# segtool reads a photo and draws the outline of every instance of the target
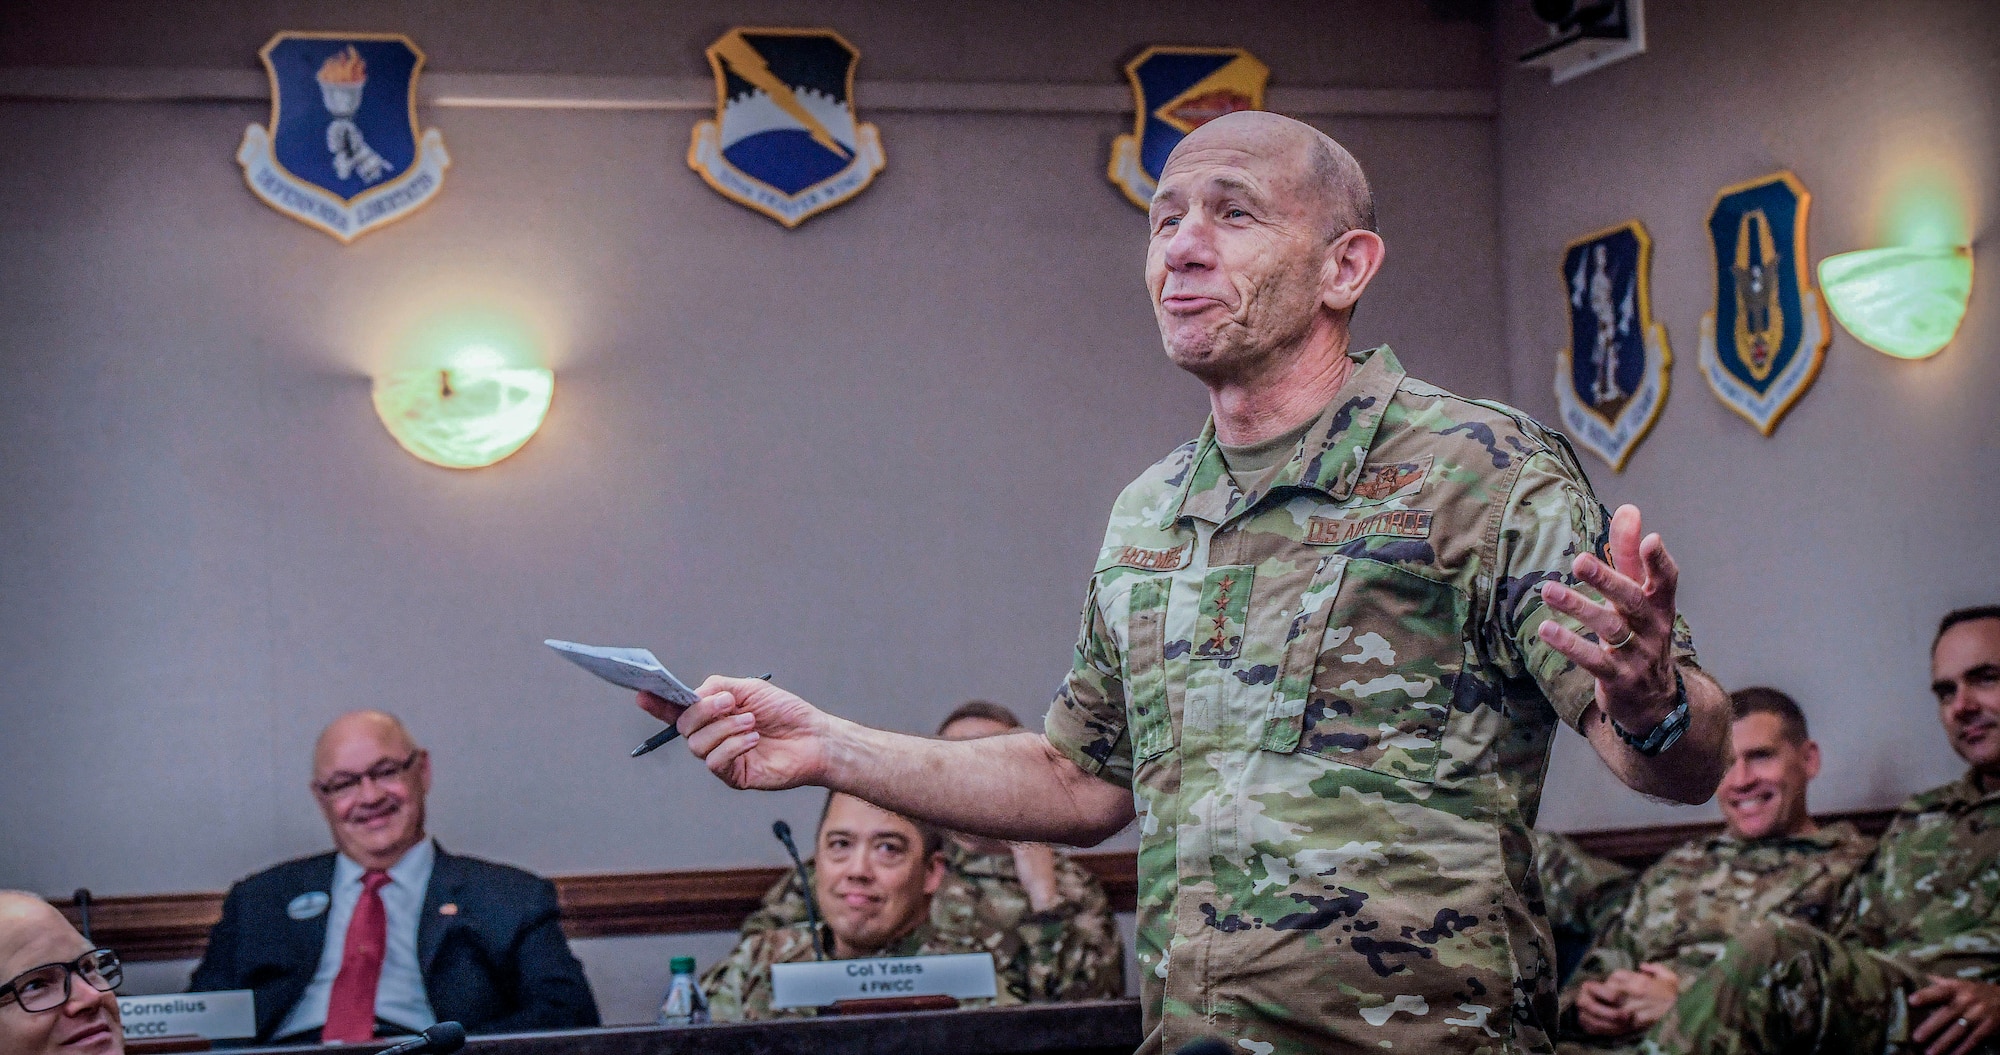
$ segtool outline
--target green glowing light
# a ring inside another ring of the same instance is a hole
[[[493,464],[519,450],[539,428],[552,402],[553,373],[545,368],[473,367],[391,373],[374,380],[373,403],[386,428],[403,448],[424,461],[450,468],[476,468]]]
[[[396,366],[375,377],[372,401],[386,428],[403,448],[424,461],[450,468],[475,468],[490,465],[518,451],[541,426],[553,398],[553,372],[541,365],[535,336],[526,325],[503,311],[474,308],[435,315],[400,341]]]
[[[1969,246],[1907,245],[1845,253],[1823,259],[1818,269],[1821,286],[1833,314],[1847,330],[1864,343],[1887,354],[1906,359],[1921,359],[1937,353],[1952,339],[1966,311],[1972,283],[1972,255]]]

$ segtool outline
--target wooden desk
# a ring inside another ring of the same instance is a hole
[[[628,1027],[468,1038],[463,1055],[669,1055],[698,1052],[704,1055],[918,1055],[923,1052],[956,1055],[1129,1055],[1142,1040],[1138,1001],[1123,1000],[877,1015],[860,1015],[683,1027]],[[310,1047],[238,1049],[233,1051],[329,1055],[369,1055],[387,1044],[368,1045],[315,1045]]]

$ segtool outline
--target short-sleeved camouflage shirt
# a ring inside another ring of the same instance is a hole
[[[1691,840],[1674,849],[1642,873],[1624,908],[1585,957],[1562,994],[1566,1021],[1581,984],[1647,963],[1662,963],[1674,969],[1685,986],[1719,957],[1727,940],[1772,914],[1823,927],[1831,921],[1843,888],[1873,850],[1873,841],[1845,822],[1827,825],[1810,834],[1745,841],[1724,832]]]
[[[813,961],[815,954],[811,930],[806,923],[759,932],[742,938],[729,957],[712,965],[699,981],[713,1021],[726,1022],[815,1015],[814,1008],[772,1009],[771,967],[775,964]],[[872,955],[882,957],[970,953],[982,951],[964,937],[937,933],[928,922]],[[963,1007],[1021,1004],[1018,978],[1011,978],[1004,971],[997,974],[997,998],[960,1001]],[[829,951],[834,947],[831,932],[822,932],[823,945]]]
[[[1595,697],[1594,679],[1538,639],[1536,627],[1553,616],[1536,587],[1569,576],[1576,554],[1603,550],[1609,523],[1566,442],[1514,410],[1458,397],[1407,377],[1387,347],[1353,354],[1358,367],[1288,461],[1240,487],[1227,470],[1211,425],[1129,485],[1117,501],[1091,583],[1074,665],[1044,722],[1049,740],[1086,771],[1133,789],[1141,826],[1138,947],[1147,1052],[1169,1051],[1207,1034],[1254,1053],[1395,1050],[1427,1053],[1549,1051],[1556,1012],[1554,965],[1545,924],[1528,903],[1529,839],[1555,725],[1577,722]],[[1676,653],[1693,662],[1683,623]]]
[[[2000,791],[1982,791],[1975,773],[1907,800],[1881,839],[1874,857],[1845,892],[1835,937],[1877,951],[1917,972],[2000,983]]]
[[[1113,999],[1125,996],[1123,947],[1105,890],[1093,874],[1059,851],[1054,857],[1058,900],[1045,911],[1034,911],[1018,875],[1012,854],[976,854],[950,838],[945,843],[946,879],[932,898],[931,925],[944,934],[963,935],[1004,965],[1019,964],[1029,1002]],[[759,909],[741,926],[744,936],[807,921],[805,889],[795,872],[789,872],[766,892]]]

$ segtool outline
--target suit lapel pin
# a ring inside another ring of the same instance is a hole
[[[326,911],[330,903],[329,893],[322,891],[309,891],[298,895],[286,905],[286,914],[295,921],[304,921],[317,917]]]
[[[459,915],[459,906],[455,903],[444,903],[439,908],[439,915],[449,917]]]

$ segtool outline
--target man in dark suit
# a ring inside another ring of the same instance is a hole
[[[425,1029],[440,1020],[458,1020],[471,1034],[592,1027],[600,1020],[591,990],[561,931],[554,885],[523,870],[447,853],[425,834],[425,798],[432,780],[429,759],[396,717],[362,710],[338,718],[321,734],[315,749],[312,791],[328,823],[337,852],[286,862],[232,886],[190,990],[251,989],[255,995],[258,1041],[352,1042]]]

